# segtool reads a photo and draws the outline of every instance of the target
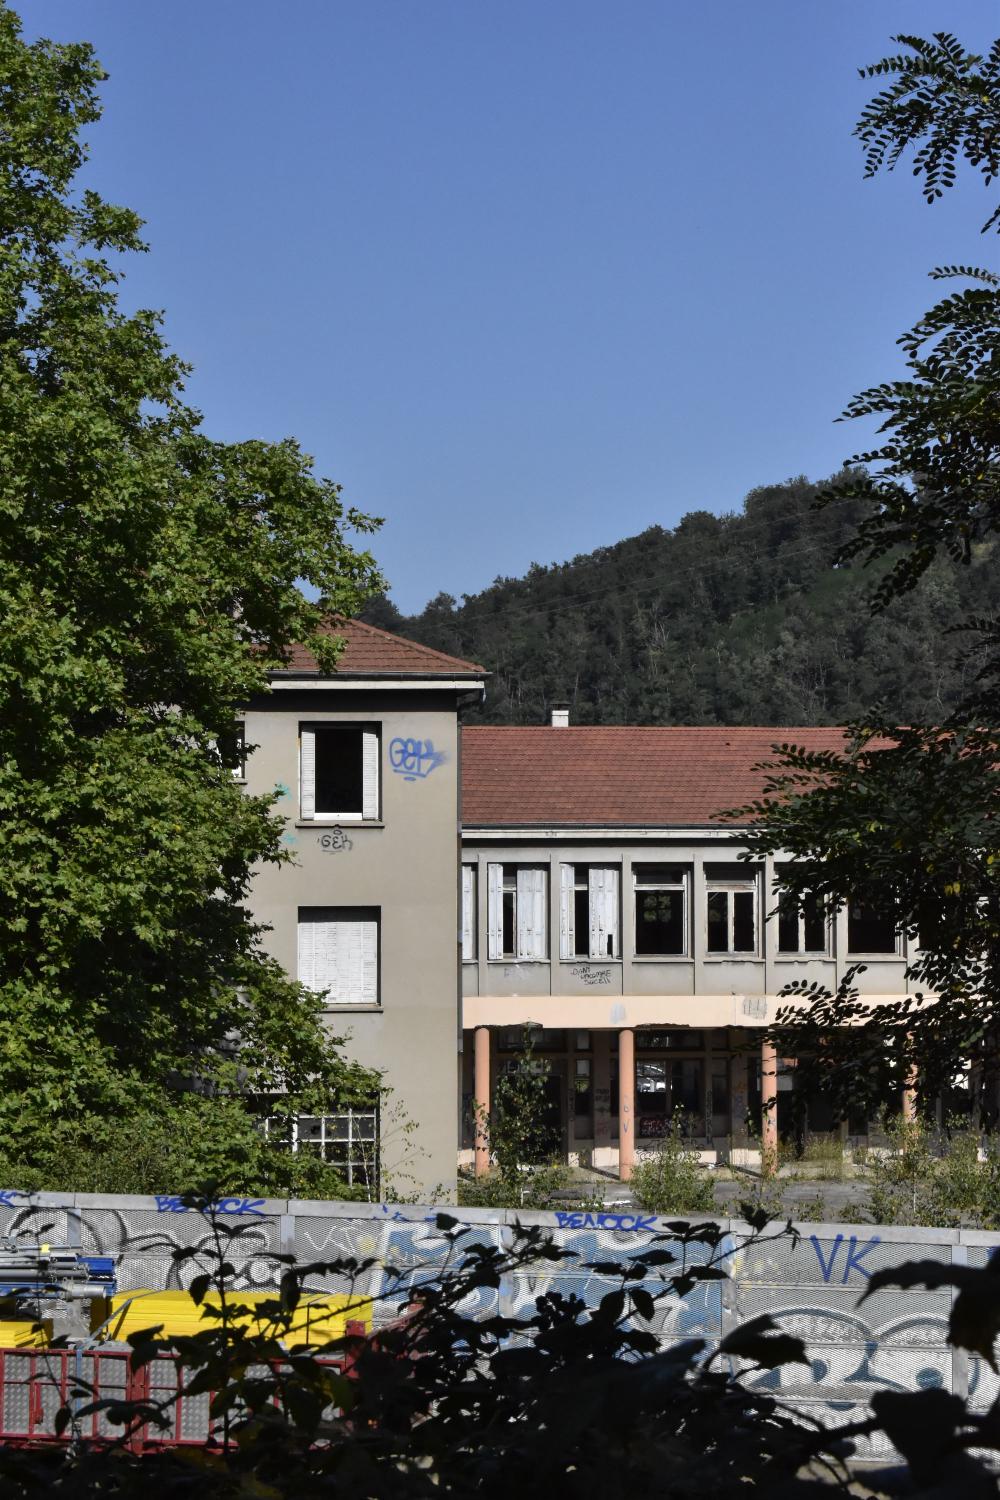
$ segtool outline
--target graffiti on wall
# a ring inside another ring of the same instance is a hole
[[[950,1294],[921,1288],[883,1289],[858,1306],[872,1273],[915,1258],[950,1261],[952,1241],[887,1239],[849,1227],[823,1227],[795,1243],[784,1236],[744,1247],[735,1234],[722,1245],[728,1282],[700,1281],[684,1296],[658,1296],[652,1329],[663,1341],[694,1337],[716,1344],[728,1326],[767,1313],[782,1329],[804,1340],[809,1363],[746,1375],[749,1381],[806,1410],[815,1406],[826,1422],[850,1420],[877,1390],[953,1389],[958,1377],[976,1405],[988,1406],[1000,1388],[1000,1379],[978,1357],[958,1365],[947,1341]],[[307,1284],[311,1290],[347,1291],[376,1299],[375,1322],[392,1320],[414,1285],[448,1271],[475,1244],[510,1248],[517,1231],[504,1217],[473,1223],[459,1239],[438,1223],[438,1209],[415,1205],[310,1205],[316,1212],[280,1213],[264,1198],[220,1198],[215,1210],[232,1235],[227,1251],[240,1290],[275,1289],[286,1253],[319,1267]],[[45,1205],[12,1188],[0,1191],[0,1234],[39,1236],[120,1257],[121,1288],[179,1288],[208,1265],[215,1239],[210,1224],[174,1194],[142,1199],[95,1198],[79,1205]],[[676,1246],[669,1219],[624,1207],[613,1211],[563,1211],[529,1217],[545,1225],[570,1258],[527,1266],[503,1278],[500,1288],[479,1288],[464,1310],[473,1315],[533,1316],[538,1298],[557,1293],[594,1305],[621,1281],[607,1272],[608,1262],[640,1262],[646,1249]],[[639,1284],[655,1295],[664,1288],[656,1272]],[[204,1251],[204,1259],[175,1261],[174,1250]],[[709,1254],[708,1246],[687,1245],[685,1256]]]
[[[424,779],[448,760],[445,752],[436,750],[432,740],[409,737],[396,737],[390,742],[389,751],[390,766],[393,772],[408,781]]]

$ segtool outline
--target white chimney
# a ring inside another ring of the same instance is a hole
[[[569,703],[554,703],[551,710],[551,727],[558,728],[562,728],[569,727]]]

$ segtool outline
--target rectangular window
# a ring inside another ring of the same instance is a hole
[[[560,866],[560,955],[562,959],[583,958],[596,960],[620,957],[620,869],[616,866],[576,864]]]
[[[300,807],[302,820],[356,821],[377,820],[379,813],[379,735],[378,726],[334,723],[300,725]]]
[[[475,865],[462,865],[462,961],[474,960],[477,956],[476,933],[477,929],[476,870]]]
[[[684,956],[687,951],[687,878],[683,868],[661,865],[633,866],[635,901],[635,956]]]
[[[379,1004],[379,939],[380,915],[377,908],[335,908],[316,907],[298,909],[298,978],[303,985],[319,994],[325,992],[325,1004],[332,1006],[373,1006]]]
[[[852,954],[883,954],[894,955],[899,952],[899,935],[894,916],[861,901],[853,900],[848,903],[848,951]]]
[[[236,727],[234,739],[234,751],[235,763],[232,769],[233,779],[241,782],[246,780],[246,737],[245,724],[241,722]]]
[[[505,865],[497,863],[487,865],[488,889],[487,893],[488,959],[538,960],[547,958],[547,869],[539,866]]]
[[[822,898],[808,891],[798,900],[787,891],[779,894],[778,909],[778,952],[786,955],[827,954],[829,946],[828,934],[829,928],[826,905]]]
[[[757,951],[757,922],[758,882],[756,876],[724,879],[709,878],[707,884],[707,951],[709,955],[755,955]]]
[[[310,1152],[336,1167],[349,1185],[364,1186],[373,1197],[378,1189],[378,1107],[374,1105],[348,1108],[333,1114],[321,1116],[298,1116],[289,1121],[277,1117],[266,1122],[268,1136],[282,1136],[293,1152]]]

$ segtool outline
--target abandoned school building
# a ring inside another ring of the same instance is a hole
[[[741,864],[741,830],[722,816],[760,792],[759,764],[779,739],[824,749],[843,743],[838,729],[570,726],[566,709],[540,727],[459,726],[463,706],[482,699],[484,669],[361,623],[337,627],[346,644],[334,674],[323,675],[311,653],[300,647],[245,716],[246,784],[251,792],[277,790],[295,863],[258,872],[252,901],[275,957],[307,986],[323,993],[330,1026],[360,1062],[384,1070],[390,1104],[298,1122],[298,1144],[338,1162],[351,1179],[370,1178],[379,1149],[388,1171],[405,1174],[416,1190],[452,1190],[458,1159],[485,1171],[489,1148],[476,1133],[474,1102],[488,1106],[498,1076],[516,1064],[527,1025],[548,1068],[545,1084],[550,1119],[567,1158],[629,1176],[636,1151],[654,1145],[676,1110],[709,1159],[748,1144],[748,1123],[763,1119],[765,1145],[780,1126],[796,1075],[753,1037],[775,1017],[778,992],[793,979],[835,988],[849,965],[865,962],[856,984],[872,1004],[907,993],[905,942],[889,920],[858,905],[829,914],[816,905],[775,915],[774,860]],[[832,1123],[822,1098],[808,1099],[810,1129],[827,1130]],[[866,1136],[867,1121],[851,1120],[851,1134]]]

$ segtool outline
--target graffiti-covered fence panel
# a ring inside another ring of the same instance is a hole
[[[729,1280],[696,1283],[689,1294],[657,1300],[653,1329],[664,1342],[697,1336],[713,1346],[735,1324],[765,1314],[805,1342],[810,1366],[789,1366],[747,1378],[828,1424],[861,1415],[874,1391],[940,1388],[968,1396],[977,1410],[990,1405],[1000,1389],[1000,1381],[983,1360],[950,1348],[946,1336],[951,1297],[947,1291],[885,1289],[862,1301],[872,1273],[915,1259],[983,1266],[1000,1240],[985,1232],[834,1225],[804,1225],[798,1238],[773,1238],[741,1248],[747,1226],[724,1220],[723,1263]],[[406,1204],[313,1203],[233,1197],[215,1204],[217,1221],[235,1234],[226,1249],[242,1290],[276,1288],[281,1266],[276,1257],[290,1255],[312,1267],[306,1285],[317,1291],[350,1291],[374,1299],[374,1325],[395,1319],[413,1284],[448,1267],[457,1255],[454,1239],[438,1225],[439,1208]],[[199,1257],[175,1262],[174,1249],[197,1247],[210,1254],[214,1243],[212,1225],[174,1196],[144,1197],[36,1194],[0,1189],[0,1233],[48,1239],[120,1258],[120,1288],[181,1288],[206,1265]],[[546,1213],[449,1209],[469,1230],[459,1244],[512,1245],[516,1223],[541,1226],[572,1258],[535,1263],[506,1277],[498,1293],[483,1288],[471,1313],[531,1314],[539,1297],[556,1292],[593,1305],[618,1282],[600,1265],[640,1256],[644,1248],[671,1246],[670,1220],[640,1211]],[[688,1257],[709,1254],[705,1246],[687,1246]],[[662,1291],[662,1283],[651,1277],[648,1290]]]

